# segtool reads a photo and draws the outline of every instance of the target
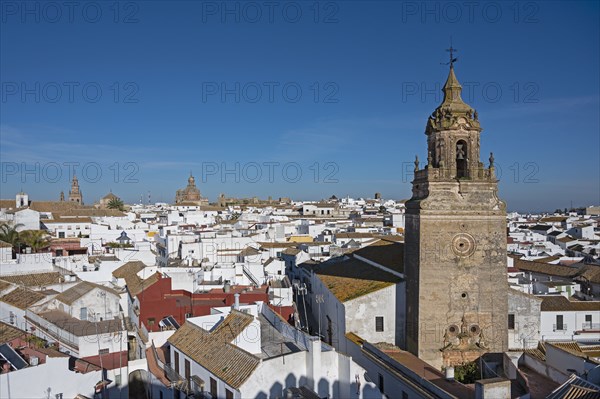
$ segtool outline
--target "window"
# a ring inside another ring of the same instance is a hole
[[[402,392],[402,399],[409,399],[409,397],[407,393],[403,391]]]
[[[378,384],[379,388],[382,393],[386,393],[384,391],[384,379],[383,375],[379,373],[378,376]]]
[[[513,314],[508,314],[508,329],[510,330],[514,330],[515,328],[515,315]]]
[[[557,315],[556,317],[556,321],[555,330],[563,330],[564,328],[564,322],[563,315]]]
[[[210,378],[210,393],[213,398],[216,398],[217,396],[217,381],[211,377]]]
[[[87,320],[87,309],[86,307],[82,307],[81,309],[80,307],[80,319],[83,320]]]
[[[179,373],[179,352],[175,351],[174,352],[174,362],[175,372],[178,373]]]
[[[233,392],[228,389],[224,390],[226,391],[226,396],[225,394],[226,399],[233,399]]]
[[[65,238],[65,233],[63,232],[59,232],[58,234],[58,238]]]
[[[385,318],[377,316],[379,317],[376,317],[376,332],[383,332],[384,330],[384,319]]]
[[[592,316],[591,314],[589,315],[585,315],[585,320],[587,323],[591,323],[592,321]]]
[[[99,355],[104,355],[109,354],[109,350],[108,348],[104,348],[99,350]]]
[[[185,378],[188,382],[189,384],[190,376],[190,363],[188,359],[185,359],[184,363],[185,371]]]
[[[148,326],[151,327],[155,324],[155,318],[148,318]]]

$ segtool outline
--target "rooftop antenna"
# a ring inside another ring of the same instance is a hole
[[[452,47],[452,37],[450,37],[450,47],[447,49],[445,50],[449,52],[449,62],[445,63],[439,63],[442,65],[450,65],[450,68],[453,68],[453,63],[457,61],[459,59],[456,57],[454,57],[454,52],[457,52],[458,50]]]
[[[152,204],[151,203],[151,193],[152,192],[148,191],[148,205]]]

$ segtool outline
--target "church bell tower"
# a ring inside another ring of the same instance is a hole
[[[448,78],[443,88],[444,99],[428,119],[425,131],[427,139],[427,161],[423,168],[415,161],[412,197],[406,204],[405,253],[404,263],[406,278],[406,346],[409,351],[436,367],[452,366],[475,360],[485,352],[502,352],[507,350],[508,301],[506,227],[506,205],[499,198],[492,153],[487,167],[480,160],[480,142],[481,128],[478,113],[462,100],[460,84],[455,74],[453,50],[451,46]]]

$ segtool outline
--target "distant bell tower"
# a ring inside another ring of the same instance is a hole
[[[79,186],[77,177],[74,174],[73,176],[71,188],[69,192],[69,201],[78,203],[79,204],[83,205],[82,193],[81,192]]]
[[[28,194],[21,190],[16,196],[16,208],[21,208],[28,207],[29,203]]]
[[[453,54],[454,50],[451,46],[448,78],[443,88],[444,99],[428,119],[425,131],[427,138],[427,159],[425,167],[420,167],[418,157],[415,162],[412,197],[406,204],[405,250],[404,263],[406,278],[406,346],[409,351],[436,367],[456,365],[474,360],[486,352],[502,352],[507,350],[508,299],[506,225],[505,203],[498,198],[498,188],[494,170],[494,160],[491,154],[488,168],[480,160],[480,135],[482,130],[477,112],[461,99],[461,86],[455,74]]]

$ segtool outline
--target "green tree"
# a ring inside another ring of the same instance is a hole
[[[464,384],[472,384],[477,380],[481,379],[479,368],[476,362],[468,362],[454,367],[455,371],[455,379],[460,382]]]
[[[2,223],[0,226],[0,241],[3,241],[12,245],[14,251],[18,253],[19,245],[21,242],[20,235],[17,229],[23,226],[22,224],[19,224],[12,226],[7,223]]]
[[[118,198],[114,198],[110,200],[107,205],[108,209],[116,209],[120,211],[124,211],[125,208],[122,200]]]
[[[33,252],[38,252],[43,249],[49,246],[50,242],[48,238],[49,237],[47,232],[42,230],[26,230],[22,232],[21,231],[20,235],[22,243],[31,248]]]

